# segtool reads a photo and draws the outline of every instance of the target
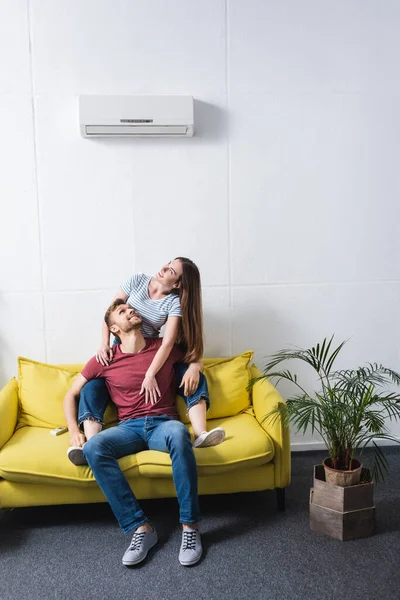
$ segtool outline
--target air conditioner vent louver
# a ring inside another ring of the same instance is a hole
[[[187,127],[181,126],[166,126],[162,127],[158,126],[151,126],[146,127],[142,126],[123,126],[86,126],[86,137],[98,136],[97,137],[105,136],[103,137],[128,136],[187,136]]]

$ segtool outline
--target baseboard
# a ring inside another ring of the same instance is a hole
[[[293,452],[304,451],[312,451],[325,450],[326,448],[325,444],[322,442],[292,442],[291,445],[291,451]]]
[[[326,450],[326,447],[324,443],[319,441],[311,441],[307,442],[291,442],[291,451],[294,452],[309,451],[313,451]],[[400,438],[398,442],[387,440],[381,440],[379,439],[375,440],[378,446],[399,446]]]

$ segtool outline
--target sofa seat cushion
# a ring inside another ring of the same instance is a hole
[[[216,475],[260,466],[271,461],[274,456],[274,444],[269,435],[264,431],[250,411],[232,417],[208,421],[207,425],[209,430],[215,427],[223,427],[227,433],[224,443],[214,447],[194,449],[197,463],[199,477]],[[136,454],[140,475],[148,477],[172,477],[172,464],[169,454],[151,450],[147,450]]]
[[[74,483],[92,486],[97,486],[91,470],[87,465],[78,467],[72,464],[67,457],[67,450],[69,446],[69,437],[68,433],[58,436],[52,436],[46,428],[25,426],[17,430],[0,452],[0,477],[13,482],[30,483],[42,483],[58,485],[70,485]],[[136,455],[130,455],[119,459],[119,464],[127,477],[138,475],[138,469]]]
[[[0,452],[0,477],[10,481],[24,483],[50,483],[61,486],[74,484],[90,486],[97,486],[91,470],[88,466],[77,467],[69,461],[66,454],[69,444],[69,435],[52,436],[47,428],[27,427],[18,429]],[[218,419],[208,422],[208,428],[223,426],[226,431],[226,439],[221,445],[209,448],[195,449],[195,453],[199,476],[215,475],[259,466],[270,462],[274,455],[274,446],[270,437],[261,427],[250,412],[223,419]],[[139,475],[149,477],[172,477],[172,463],[168,453],[147,450],[134,455],[129,455],[118,460],[123,472],[129,479]]]

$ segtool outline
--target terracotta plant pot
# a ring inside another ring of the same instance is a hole
[[[362,465],[361,462],[355,459],[352,460],[352,470],[338,470],[331,467],[331,458],[327,458],[323,461],[323,465],[325,470],[325,479],[327,483],[344,487],[355,485],[359,483],[362,469]]]

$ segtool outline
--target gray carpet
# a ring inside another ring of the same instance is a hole
[[[205,497],[201,498],[204,556],[199,564],[191,568],[183,568],[178,562],[180,539],[177,505],[175,499],[143,501],[142,505],[159,532],[160,542],[139,567],[126,568],[120,562],[128,541],[120,531],[107,504],[20,509],[3,513],[0,525],[0,599],[4,600],[159,599],[166,600],[179,598],[208,599],[240,599],[299,600],[315,598],[319,600],[400,600],[400,450],[391,447],[387,453],[390,463],[391,477],[374,491],[377,516],[376,533],[373,537],[349,542],[341,542],[310,532],[308,520],[309,490],[312,484],[312,466],[321,462],[324,452],[296,453],[292,455],[292,485],[287,491],[287,507],[284,513],[276,513],[275,492],[267,492]]]

